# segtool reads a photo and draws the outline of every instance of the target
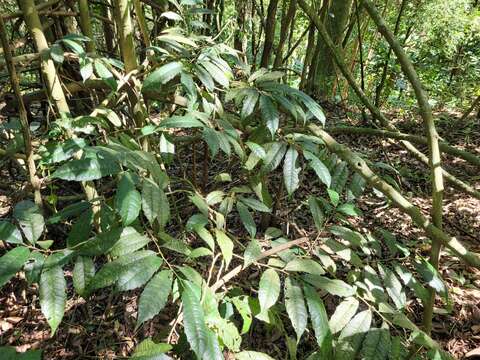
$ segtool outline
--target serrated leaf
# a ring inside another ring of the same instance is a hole
[[[17,220],[21,230],[29,242],[33,244],[40,238],[43,232],[44,228],[44,219],[41,211],[38,206],[31,201],[26,200],[20,202],[16,204],[14,208],[13,215]]]
[[[263,173],[267,173],[271,172],[277,168],[280,164],[287,149],[286,145],[280,142],[272,143],[263,161],[263,165],[261,170]]]
[[[279,115],[278,110],[275,105],[272,101],[271,98],[265,95],[261,95],[260,98],[259,104],[263,119],[265,120],[267,128],[268,128],[272,136],[274,136],[279,126]]]
[[[238,197],[238,200],[252,209],[255,210],[262,212],[271,212],[271,209],[266,205],[262,202],[253,198]]]
[[[142,88],[142,92],[157,92],[162,90],[162,86],[168,82],[181,73],[183,67],[182,63],[178,62],[171,62],[155,70],[145,78]]]
[[[162,121],[161,122],[159,126],[161,128],[169,129],[170,128],[201,128],[205,126],[202,122],[190,115],[178,116],[175,115]]]
[[[311,259],[296,258],[287,263],[283,270],[293,272],[304,272],[317,275],[321,275],[325,274],[325,272],[320,264],[315,261]]]
[[[69,181],[87,181],[96,180],[106,176],[118,174],[121,170],[118,162],[105,158],[98,157],[96,158],[88,158],[77,160],[71,160],[61,166],[52,174],[52,178],[57,178]]]
[[[304,157],[308,160],[309,160],[309,165],[314,171],[320,180],[321,181],[328,187],[330,187],[331,183],[331,175],[329,170],[325,164],[317,157],[312,153],[308,151],[304,150],[303,153]]]
[[[40,278],[39,294],[41,309],[51,329],[52,335],[54,335],[63,318],[65,309],[66,299],[66,283],[63,271],[60,266],[54,266],[42,271]]]
[[[90,239],[87,241],[83,242],[75,247],[73,247],[79,255],[90,256],[96,256],[100,255],[105,254],[114,246],[116,242],[120,240],[123,229],[119,228],[113,228],[113,229],[103,232]]]
[[[312,325],[319,348],[320,348],[319,355],[326,359],[331,358],[332,354],[332,334],[330,330],[327,313],[323,301],[315,290],[311,286],[305,285],[304,288],[305,297],[307,301],[308,308]]]
[[[162,343],[155,343],[151,338],[147,338],[140,343],[135,349],[130,359],[139,360],[173,360],[170,356],[164,354],[169,351],[173,348],[170,344]]]
[[[314,222],[316,227],[319,232],[323,231],[325,220],[325,215],[322,209],[319,205],[317,199],[313,196],[309,196],[308,201],[310,211],[312,214]]]
[[[87,144],[85,140],[81,138],[77,138],[71,139],[63,142],[52,142],[48,143],[45,147],[45,151],[41,153],[42,158],[42,162],[48,164],[52,164],[64,161],[70,159],[77,152],[86,146]]]
[[[356,358],[360,349],[365,336],[370,328],[372,318],[372,314],[370,310],[364,310],[356,315],[345,327],[340,334],[335,354],[335,359],[342,360],[352,360]]]
[[[212,347],[216,345],[212,342],[205,323],[205,319],[203,309],[198,294],[198,290],[196,290],[196,285],[187,281],[183,281],[183,288],[181,296],[183,307],[185,333],[188,341],[192,349],[199,359],[208,359],[204,356],[212,351]],[[216,360],[213,357],[212,360]]]
[[[115,197],[115,205],[116,209],[120,216],[124,225],[127,226],[131,224],[138,216],[140,211],[141,205],[141,195],[136,189],[135,183],[133,179],[131,174],[127,172],[128,173],[124,173],[119,182],[117,191]]]
[[[243,203],[239,202],[237,202],[236,207],[243,225],[249,234],[251,238],[254,238],[256,234],[256,225],[252,215],[251,214],[248,209]]]
[[[249,90],[243,101],[243,105],[240,114],[242,119],[244,119],[249,116],[254,112],[257,102],[259,98],[259,92],[253,89],[249,89]]]
[[[20,232],[16,226],[7,221],[0,220],[0,240],[9,243],[15,244],[19,244],[23,243],[23,240]]]
[[[142,209],[145,216],[151,225],[157,218],[162,210],[162,201],[164,198],[161,193],[163,192],[158,185],[147,179],[144,179],[142,187]]]
[[[244,267],[246,267],[255,262],[258,257],[260,256],[262,251],[260,243],[257,240],[253,239],[248,243],[246,250],[245,248],[244,257]]]
[[[312,275],[308,274],[303,276],[303,279],[315,287],[326,291],[333,295],[344,297],[348,297],[353,295],[357,290],[343,281],[338,279],[330,279],[324,276]]]
[[[225,261],[225,266],[227,269],[233,256],[233,251],[234,245],[232,241],[223,231],[216,229],[215,228],[215,232],[216,240],[219,246]]]
[[[215,81],[224,87],[228,88],[230,82],[228,76],[218,67],[212,63],[207,61],[203,61],[203,62],[198,63],[205,68]]]
[[[194,65],[195,72],[198,78],[209,91],[213,91],[215,86],[214,83],[212,76],[202,67],[198,65]]]
[[[260,159],[264,159],[266,155],[265,149],[260,145],[250,141],[249,141],[245,143],[256,156]]]
[[[395,305],[397,309],[401,309],[405,307],[407,299],[406,300],[406,295],[403,289],[403,286],[393,272],[380,264],[378,264],[378,268],[381,276],[383,280],[387,292]]]
[[[287,151],[285,155],[283,172],[284,182],[287,191],[289,195],[292,195],[295,190],[299,187],[299,176],[300,168],[296,167],[296,163],[298,156],[298,152],[292,145]]]
[[[261,312],[264,312],[274,305],[277,301],[280,293],[280,279],[277,272],[272,269],[266,269],[263,273],[260,279],[259,286],[258,297],[260,305]]]
[[[73,248],[83,242],[87,240],[90,236],[92,229],[93,225],[94,215],[93,211],[90,207],[89,209],[80,215],[72,226],[67,238],[67,248]]]
[[[120,237],[110,249],[108,252],[112,256],[116,257],[125,255],[136,251],[140,249],[150,242],[150,239],[147,237],[138,233],[133,227],[126,227],[121,231]]]
[[[146,321],[151,319],[163,309],[167,302],[172,287],[173,277],[172,271],[168,270],[163,270],[154,276],[148,283],[140,296],[138,307],[137,328]]]
[[[19,246],[9,251],[3,255],[0,259],[0,288],[8,282],[23,266],[29,257],[30,253],[27,247]]]
[[[73,284],[76,291],[80,296],[84,296],[89,283],[95,274],[95,266],[93,262],[92,258],[88,257],[79,256],[76,260],[73,271]]]
[[[306,328],[307,324],[307,311],[304,300],[302,288],[299,282],[291,277],[287,277],[285,283],[285,305],[287,313],[290,319],[297,336],[297,342],[299,341]]]
[[[46,222],[48,225],[58,223],[58,222],[67,220],[82,213],[91,207],[90,203],[86,201],[81,201],[67,206],[61,210],[57,212],[49,218],[48,218]]]
[[[112,285],[116,282],[116,289],[119,291],[131,290],[140,286],[147,282],[153,274],[160,266],[162,262],[161,258],[157,257],[153,251],[144,250],[125,255],[105,264],[95,275],[89,284],[87,293],[89,293],[97,289],[103,288]]]
[[[242,328],[240,334],[244,334],[248,332],[250,328],[250,326],[252,322],[252,312],[249,305],[248,296],[238,296],[231,299],[231,300],[233,304],[241,316],[243,321]]]
[[[391,345],[391,338],[388,329],[384,328],[371,328],[368,332],[363,342],[362,347],[360,354],[362,359],[369,360],[385,360],[389,358],[390,351]]]

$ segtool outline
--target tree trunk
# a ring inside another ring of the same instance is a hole
[[[270,62],[270,58],[273,47],[276,25],[276,15],[278,4],[278,0],[270,0],[267,12],[267,17],[265,25],[265,37],[263,50],[261,59],[260,63],[260,67],[267,68]]]
[[[274,62],[274,68],[281,67],[283,60],[283,49],[288,36],[291,32],[288,31],[289,27],[294,25],[294,19],[296,10],[296,6],[297,0],[285,0],[283,10],[279,41],[276,50],[276,56]],[[287,4],[289,5],[287,9]]]

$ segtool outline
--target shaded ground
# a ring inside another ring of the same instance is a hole
[[[175,340],[175,333],[169,334],[171,322],[175,319],[178,310],[173,306],[163,311],[135,333],[136,305],[139,292],[135,291],[119,294],[112,294],[109,289],[98,292],[87,302],[77,296],[72,296],[71,277],[67,270],[69,294],[65,317],[55,336],[50,339],[49,328],[40,310],[37,288],[27,285],[26,281],[19,276],[0,290],[0,343],[16,346],[19,351],[30,349],[44,349],[45,359],[86,359],[95,358],[110,359],[128,356],[137,343],[149,335],[164,342],[169,335]],[[454,308],[450,313],[435,314],[433,336],[452,354],[459,358],[469,351],[480,346],[480,271],[461,265],[444,254],[441,271],[447,279]],[[430,205],[427,172],[423,165],[416,162],[402,149],[385,141],[366,137],[338,136],[338,140],[367,155],[371,161],[380,161],[396,167],[402,176],[400,185],[414,203],[427,213]],[[418,255],[427,256],[429,248],[423,233],[414,228],[408,218],[368,191],[358,204],[366,216],[354,220],[359,229],[373,231],[378,227],[389,229],[407,244],[416,244],[415,249]],[[480,251],[480,200],[465,195],[447,186],[445,193],[444,207],[445,229],[475,250]],[[290,237],[309,235],[316,237],[315,231],[307,206],[299,205],[301,201],[292,203],[285,197],[274,221]],[[480,126],[471,123],[459,124],[451,120],[439,121],[439,134],[453,144],[480,155]],[[285,354],[284,339],[281,334],[270,334],[266,337],[254,335],[266,333],[261,323],[255,321],[249,339],[243,340],[248,347],[260,350],[265,349],[272,355],[280,357]],[[0,174],[3,180],[0,187],[0,217],[9,213],[11,204],[16,202],[22,195],[22,189],[11,187],[11,174],[16,174],[15,169],[10,173],[3,166]],[[455,159],[447,158],[444,166],[463,179],[480,188],[479,171]],[[401,119],[398,125],[406,132],[418,133],[420,126],[410,119]],[[241,281],[247,289],[250,283],[258,281],[259,273],[253,269],[250,273],[242,274]],[[345,122],[345,114],[342,110],[336,109],[329,114],[330,123]],[[417,304],[413,303],[408,306],[411,318],[420,322],[421,313]],[[314,183],[303,181],[309,188],[299,189],[300,193],[307,195],[316,189]],[[326,298],[327,310],[333,311],[335,303]],[[189,161],[188,151],[183,151],[180,156]],[[180,208],[182,213],[189,213],[189,208]],[[400,179],[399,175],[392,173],[393,179]],[[243,231],[238,225],[238,232],[242,235]]]

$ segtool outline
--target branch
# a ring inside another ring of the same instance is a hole
[[[454,255],[461,259],[466,263],[472,266],[480,269],[480,256],[466,249],[456,238],[452,237],[433,224],[421,213],[420,209],[411,203],[400,193],[373,172],[362,158],[353,152],[347,147],[338,143],[327,133],[317,126],[312,124],[308,127],[314,134],[322,139],[330,151],[338,155],[341,159],[345,161],[369,183],[373,187],[383,194],[398,208],[404,213],[410,216],[413,222],[420,228],[434,241],[438,241],[452,251]]]

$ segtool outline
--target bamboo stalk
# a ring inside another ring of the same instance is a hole
[[[442,229],[443,201],[443,193],[444,189],[441,162],[441,151],[439,145],[439,138],[436,130],[433,116],[427,93],[423,88],[421,82],[411,61],[398,40],[388,27],[384,20],[370,0],[363,0],[363,4],[366,10],[377,26],[379,31],[387,41],[397,57],[402,69],[412,86],[416,96],[421,115],[423,119],[427,136],[429,149],[429,158],[432,180],[432,207],[431,214],[433,223],[438,229]],[[435,290],[430,287],[430,298],[428,303],[424,305],[424,328],[427,333],[431,333],[433,311],[435,296]],[[432,237],[432,245],[430,257],[430,262],[435,269],[438,269],[442,243],[438,240]]]
[[[313,134],[322,139],[329,150],[338,155],[341,159],[345,161],[369,183],[373,187],[386,196],[394,205],[411,218],[414,223],[426,233],[428,237],[437,241],[447,247],[457,257],[473,267],[480,268],[480,255],[467,250],[456,238],[449,235],[436,226],[421,213],[420,209],[407,200],[404,196],[389,184],[375,174],[361,157],[352,151],[346,146],[340,144],[326,132],[312,123],[309,127]]]
[[[20,89],[19,81],[13,61],[13,57],[7,37],[4,21],[2,17],[0,17],[0,37],[2,44],[6,64],[9,72],[11,84],[18,102],[19,116],[21,124],[25,149],[26,158],[25,160],[27,165],[29,176],[29,180],[34,191],[34,201],[41,209],[43,206],[40,188],[41,190],[41,182],[36,174],[36,166],[34,160],[34,153],[32,145],[32,136],[31,136],[27,113]]]

